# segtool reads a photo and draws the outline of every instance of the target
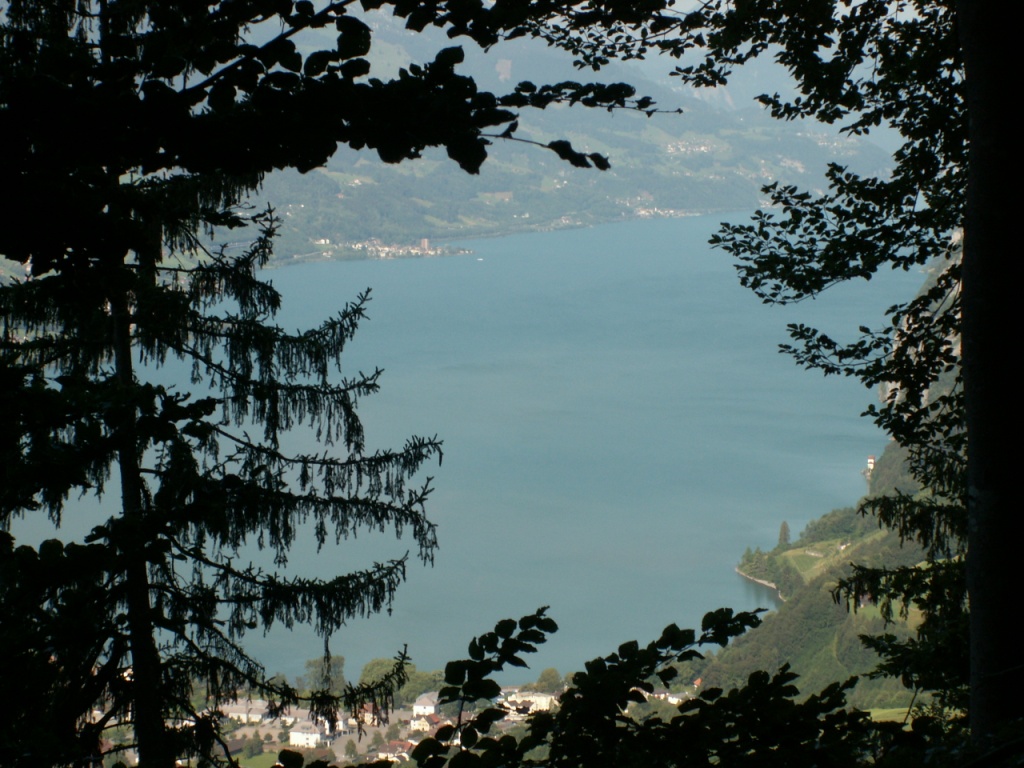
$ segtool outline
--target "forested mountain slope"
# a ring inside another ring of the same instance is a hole
[[[698,100],[692,91],[673,87],[673,80],[651,81],[641,69],[616,64],[596,75],[605,82],[628,82],[668,113],[648,114],[620,110],[600,116],[579,107],[554,106],[525,115],[513,142],[496,138],[489,160],[475,177],[466,175],[438,150],[413,163],[389,165],[368,154],[342,146],[325,167],[303,175],[291,170],[268,175],[255,205],[273,204],[283,221],[275,254],[278,260],[365,257],[366,250],[352,246],[374,239],[387,244],[418,246],[423,239],[438,241],[589,224],[626,218],[754,209],[763,198],[760,187],[776,179],[812,188],[825,187],[821,172],[834,160],[860,172],[876,173],[888,167],[890,159],[880,148],[861,139],[837,136],[819,125],[777,122],[746,97],[733,99],[727,90]],[[528,41],[514,41],[502,47],[500,57],[466,49],[466,68],[481,73],[477,83],[497,93],[511,91],[519,82],[550,80],[557,71],[567,80],[580,80],[564,55]],[[423,38],[383,21],[374,33],[383,63],[415,60],[428,54]],[[576,168],[535,145],[566,138],[582,151],[606,154],[612,165],[606,172]]]
[[[860,515],[853,507],[835,510],[809,523],[796,542],[765,552],[757,548],[745,552],[738,568],[747,576],[776,584],[785,600],[778,610],[766,615],[761,626],[747,633],[721,652],[688,670],[683,683],[699,677],[703,685],[728,689],[742,685],[754,670],[775,670],[788,663],[801,677],[800,691],[810,695],[831,683],[857,674],[862,678],[849,697],[851,705],[864,709],[909,706],[913,695],[895,679],[867,679],[867,675],[878,663],[877,655],[863,646],[859,635],[874,635],[884,631],[906,636],[911,626],[902,623],[886,627],[876,607],[865,599],[855,612],[832,596],[837,581],[849,575],[851,562],[871,566],[914,565],[924,558],[917,545],[901,545],[895,532],[881,529],[874,519]],[[875,465],[871,480],[871,494],[915,491],[913,480],[905,473],[902,450],[892,442]]]

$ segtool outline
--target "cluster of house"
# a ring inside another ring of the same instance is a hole
[[[261,699],[254,699],[235,702],[221,706],[221,710],[227,718],[245,725],[251,724],[270,725],[288,728],[290,745],[305,748],[315,748],[326,742],[328,732],[333,739],[356,732],[357,725],[354,719],[343,722],[332,730],[325,724],[315,722],[308,710],[302,709],[294,709],[275,718],[271,718],[268,702]]]
[[[554,708],[557,704],[558,694],[523,691],[517,688],[507,688],[502,690],[501,698],[494,703],[504,706],[510,712],[504,721],[509,724],[524,720],[530,712],[546,711]],[[434,734],[440,726],[453,724],[453,720],[441,714],[437,692],[429,692],[420,696],[413,704],[412,715],[408,723],[410,733]],[[409,755],[417,742],[409,740],[396,740],[383,745],[377,753],[377,759],[398,762],[409,761]]]
[[[269,714],[267,702],[260,700],[238,702],[222,707],[225,716],[242,724],[271,724],[288,728],[290,746],[302,748],[316,748],[327,744],[341,737],[357,734],[359,725],[353,717],[333,728],[312,718],[308,710],[297,709],[272,721]],[[531,713],[556,708],[559,694],[545,693],[504,687],[496,704],[504,706],[510,712],[504,721],[510,724],[522,721]],[[442,714],[437,692],[428,692],[417,698],[413,705],[410,718],[406,723],[409,734],[434,734],[440,726],[453,724],[453,720]],[[409,756],[417,741],[406,739],[396,739],[383,744],[378,750],[377,759],[398,762],[409,761]],[[665,689],[655,691],[650,697],[663,699],[672,704],[681,703],[690,694],[674,694]],[[371,711],[364,712],[364,725],[378,726]]]
[[[268,703],[260,698],[223,705],[221,709],[225,717],[245,725],[257,724],[288,728],[288,745],[300,748],[316,748],[341,737],[356,734],[360,726],[355,718],[349,718],[332,728],[329,723],[317,721],[308,710],[298,709],[271,719]],[[516,688],[503,689],[501,702],[511,711],[507,719],[513,722],[522,720],[531,712],[550,710],[556,705],[557,694],[522,691]],[[422,694],[415,702],[407,726],[410,733],[432,734],[442,726],[453,722],[441,714],[437,691]],[[397,740],[388,743],[381,748],[378,759],[406,760],[416,741]],[[364,725],[377,726],[371,711],[364,712]]]

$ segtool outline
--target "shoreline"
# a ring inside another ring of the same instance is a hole
[[[754,577],[744,572],[737,565],[734,569],[737,574],[746,579],[760,585],[774,590],[779,601],[784,602],[788,602],[776,584],[772,582]]]
[[[432,238],[430,240],[443,244],[472,240],[499,238],[519,234],[551,232],[590,228],[607,224],[615,224],[635,221],[680,218],[691,218],[711,215],[748,212],[753,209],[744,207],[738,208],[727,207],[719,209],[714,208],[702,209],[673,209],[671,213],[664,212],[654,213],[637,213],[629,211],[618,217],[601,218],[588,222],[578,221],[562,223],[552,223],[533,226],[513,227],[490,232],[462,235],[445,235]]]
[[[452,248],[452,244],[476,240],[488,240],[523,234],[544,233],[592,228],[598,226],[646,220],[689,218],[749,212],[748,208],[723,208],[721,209],[681,210],[645,214],[627,213],[619,217],[609,217],[587,222],[580,221],[505,228],[489,232],[444,235],[430,238],[431,242],[438,244],[440,253],[433,254],[412,252],[398,256],[385,257],[370,255],[361,249],[350,245],[344,246],[348,254],[341,256],[314,252],[288,256],[273,256],[265,268],[270,269],[306,263],[357,261],[372,261],[398,259],[443,258],[447,256],[473,254],[472,249]],[[404,249],[416,247],[409,245],[389,244],[389,248]]]

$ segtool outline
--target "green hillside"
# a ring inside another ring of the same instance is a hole
[[[801,676],[801,690],[810,695],[831,683],[857,674],[861,679],[849,698],[850,704],[862,709],[905,708],[911,704],[912,694],[895,679],[869,679],[867,675],[878,663],[877,655],[863,647],[858,636],[886,631],[901,636],[909,635],[912,624],[904,623],[885,627],[877,609],[864,598],[854,611],[834,598],[832,591],[839,579],[848,574],[851,562],[866,565],[913,565],[924,558],[917,546],[901,546],[895,533],[880,529],[873,519],[860,515],[852,507],[833,511],[809,523],[797,541],[766,552],[756,548],[745,551],[738,568],[744,575],[775,584],[786,602],[765,617],[762,626],[746,634],[729,647],[685,670],[681,680],[687,684],[700,677],[702,686],[729,688],[740,686],[754,670],[775,670],[787,663]],[[892,443],[877,463],[872,476],[872,494],[887,493],[897,488],[915,490],[904,471],[902,452]]]

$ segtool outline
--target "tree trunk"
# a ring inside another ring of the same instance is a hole
[[[964,239],[962,299],[963,372],[968,436],[968,539],[967,574],[970,605],[970,719],[975,738],[984,738],[1006,723],[1024,716],[1024,670],[1019,633],[1010,627],[1019,590],[1019,557],[1024,538],[1024,515],[1020,508],[1019,424],[1010,415],[1019,408],[1018,377],[1011,372],[1011,360],[1019,357],[1020,331],[1021,259],[1011,246],[1010,231],[1020,210],[1015,201],[1019,187],[1009,127],[1008,105],[1012,94],[1000,86],[1013,80],[1015,50],[1007,17],[990,3],[962,0],[957,5],[960,42],[965,72],[970,145]]]
[[[144,524],[145,510],[143,506],[142,484],[137,443],[137,413],[134,403],[127,402],[119,415],[118,456],[123,519],[130,529],[129,545],[121,555],[127,560],[124,573],[129,639],[131,652],[132,698],[134,728],[141,768],[174,767],[175,757],[168,748],[163,710],[160,659],[154,635]],[[131,319],[125,296],[121,295],[112,302],[111,312],[115,337],[115,372],[121,394],[127,395],[135,382],[131,343]]]
[[[131,295],[124,286],[125,279],[116,275],[109,280],[114,288],[110,297],[115,375],[120,394],[124,399],[118,415],[118,464],[122,505],[122,519],[128,530],[127,545],[121,554],[125,559],[124,576],[132,678],[131,693],[135,736],[141,768],[175,768],[176,756],[165,721],[166,705],[162,681],[161,659],[155,635],[148,556],[149,540],[145,518],[147,514],[142,476],[138,428],[138,411],[134,401],[135,381],[133,353]],[[154,252],[137,261],[148,263],[161,252],[158,234]],[[122,264],[115,267],[116,272],[130,269]],[[144,250],[153,250],[154,245],[151,241]]]

